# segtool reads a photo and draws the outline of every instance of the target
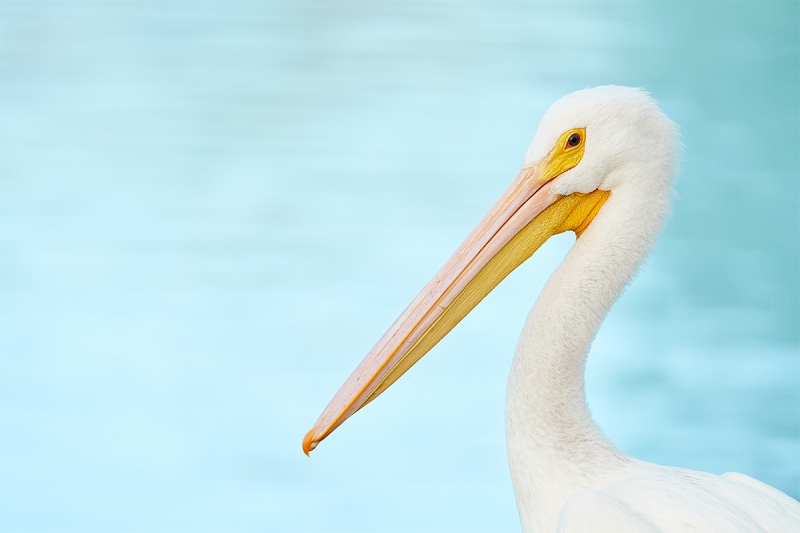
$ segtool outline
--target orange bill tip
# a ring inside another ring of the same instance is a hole
[[[303,440],[302,447],[305,454],[310,457],[310,453],[317,445],[317,443],[313,441],[314,433],[315,433],[314,429],[307,432]]]

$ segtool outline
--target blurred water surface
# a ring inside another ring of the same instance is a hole
[[[300,440],[331,396],[382,332],[445,260],[514,176],[542,112],[559,96],[584,87],[610,83],[647,87],[679,125],[686,148],[671,221],[646,267],[609,316],[593,347],[588,370],[589,400],[597,420],[624,451],[643,459],[715,472],[742,471],[800,497],[799,209],[798,120],[800,113],[799,3],[793,2],[502,3],[484,2],[42,2],[5,0],[0,6],[0,527],[4,531],[287,531],[515,531],[519,528],[505,457],[502,422],[505,381],[518,332],[539,289],[572,243],[569,235],[555,238],[514,274],[391,391],[346,424],[308,459],[300,451]]]

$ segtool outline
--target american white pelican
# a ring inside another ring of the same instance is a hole
[[[436,344],[510,272],[533,254],[551,235],[572,230],[578,238],[537,299],[522,332],[511,369],[506,400],[506,439],[511,474],[523,532],[653,532],[658,531],[781,532],[800,531],[800,503],[778,490],[740,473],[719,475],[646,463],[627,456],[606,439],[593,421],[585,403],[584,372],[587,353],[600,323],[653,245],[669,207],[676,154],[676,127],[645,92],[630,88],[610,86],[578,91],[559,100],[547,111],[526,154],[522,169],[504,194],[419,295],[409,305],[342,386],[302,442],[306,454],[349,417],[379,395]]]

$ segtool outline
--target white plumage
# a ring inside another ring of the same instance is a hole
[[[638,89],[610,86],[578,91],[559,100],[546,113],[529,148],[519,177],[444,267],[387,332],[330,403],[303,443],[307,453],[347,418],[387,388],[442,337],[508,273],[532,253],[540,243],[521,253],[520,239],[536,240],[538,234],[519,229],[541,225],[543,236],[573,228],[580,236],[545,286],[524,325],[510,373],[506,401],[506,434],[510,470],[524,533],[556,532],[800,532],[800,503],[781,492],[743,474],[730,473],[723,476],[651,464],[628,457],[607,440],[592,419],[585,402],[584,368],[591,342],[607,312],[648,254],[668,212],[677,150],[676,128],[646,93]],[[553,220],[573,207],[547,211],[571,198],[576,202],[594,202],[569,224]],[[510,266],[494,262],[497,257],[511,257]]]

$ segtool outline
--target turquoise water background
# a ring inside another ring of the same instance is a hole
[[[517,335],[540,288],[573,241],[568,234],[555,238],[509,278],[397,385],[339,429],[306,459],[300,441],[346,376],[512,180],[543,111],[558,97],[581,88],[608,83],[645,87],[680,126],[685,148],[671,220],[648,263],[603,324],[589,359],[588,397],[596,419],[623,451],[645,460],[720,473],[739,470],[800,497],[800,163],[800,5],[796,2],[298,2],[4,1],[0,5],[0,529],[6,532],[473,532],[518,531],[519,525],[505,457],[503,426],[504,387]]]

